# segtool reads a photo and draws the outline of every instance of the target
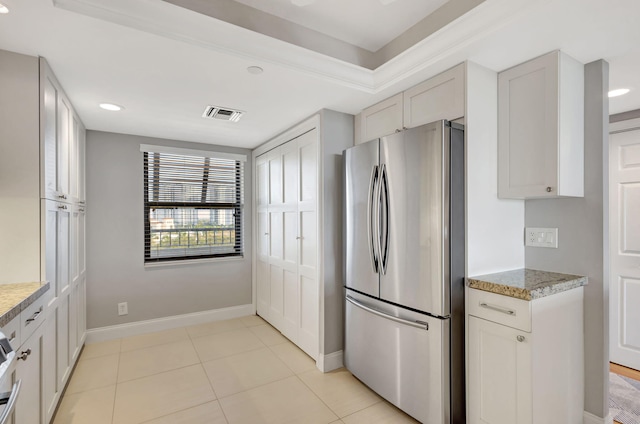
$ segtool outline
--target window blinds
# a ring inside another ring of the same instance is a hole
[[[206,156],[199,155],[206,152],[199,151],[195,154],[174,153],[175,149],[171,152],[154,151],[153,146],[146,146],[148,150],[143,152],[144,164],[145,262],[211,257],[242,256],[243,252],[242,236],[243,224],[244,164],[241,156],[211,153]]]

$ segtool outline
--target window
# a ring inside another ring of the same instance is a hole
[[[211,152],[143,145],[141,149],[144,157],[144,213],[145,263],[190,259],[239,256],[243,256],[243,198],[244,156]]]

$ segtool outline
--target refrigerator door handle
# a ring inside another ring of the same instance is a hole
[[[378,226],[379,230],[381,233],[378,239],[379,245],[380,267],[382,275],[386,275],[389,255],[390,250],[389,247],[390,234],[389,229],[389,214],[390,210],[389,205],[389,192],[388,179],[386,165],[382,163],[381,167],[379,203],[382,210],[381,222]]]
[[[375,241],[377,237],[377,230],[376,226],[377,220],[374,219],[377,209],[375,205],[379,176],[379,168],[377,165],[372,168],[372,172],[370,180],[369,194],[368,215],[369,243],[371,262],[375,273],[379,273],[379,257],[376,252],[376,245]]]
[[[352,297],[347,294],[346,300],[355,306],[364,310],[368,312],[381,317],[401,324],[407,325],[424,330],[428,330],[429,328],[428,323],[420,321],[411,321],[393,316],[385,313],[376,309],[369,307],[361,303]]]

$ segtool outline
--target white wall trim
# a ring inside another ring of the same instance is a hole
[[[253,314],[253,305],[249,304],[224,308],[168,317],[97,328],[87,330],[86,337],[86,343],[88,344],[120,338],[144,334],[171,329],[192,325],[202,324],[209,322],[237,318]]]
[[[640,129],[640,118],[635,118],[633,119],[625,120],[612,123],[609,124],[609,133],[612,134],[620,132],[632,131],[633,130]]]
[[[613,418],[611,414],[608,414],[606,418],[599,417],[586,411],[584,411],[583,418],[583,423],[586,424],[613,424]]]
[[[259,156],[306,133],[320,126],[320,111],[303,120],[276,136],[272,138],[255,148],[251,154],[255,164],[255,159]]]
[[[325,355],[320,354],[316,363],[317,368],[321,371],[326,373],[343,367],[344,365],[343,360],[344,354],[342,350]]]

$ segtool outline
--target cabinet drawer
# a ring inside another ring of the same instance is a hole
[[[531,332],[531,302],[506,296],[475,289],[468,289],[467,294],[467,313],[471,315],[501,324],[527,332]]]
[[[13,349],[16,350],[20,347],[21,343],[20,322],[21,324],[20,314],[14,318],[6,325],[1,329],[4,334],[8,339]]]
[[[50,289],[20,313],[20,331],[22,340],[27,340],[31,334],[35,331],[44,320],[45,316],[45,309],[51,294]]]

